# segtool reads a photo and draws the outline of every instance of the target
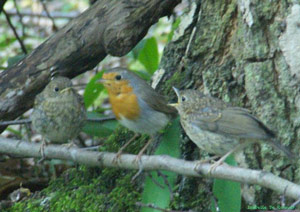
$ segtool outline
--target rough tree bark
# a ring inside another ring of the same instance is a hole
[[[19,116],[31,107],[35,96],[48,82],[50,78],[50,70],[57,71],[61,75],[73,77],[93,68],[108,54],[115,56],[122,56],[129,52],[146,34],[150,26],[157,22],[160,17],[171,14],[173,8],[180,2],[171,0],[161,1],[157,0],[137,1],[130,0],[122,1],[116,1],[105,0],[103,1],[98,1],[79,16],[71,21],[64,27],[48,39],[16,65],[0,73],[0,120],[11,120]]]
[[[300,59],[299,42],[299,26],[300,4],[284,1],[271,2],[261,1],[249,1],[245,0],[219,1],[199,0],[192,3],[190,12],[185,18],[186,22],[181,24],[181,34],[173,39],[165,49],[160,68],[166,69],[166,73],[175,72],[171,78],[167,74],[160,84],[160,88],[167,93],[171,93],[171,85],[181,88],[188,88],[199,89],[234,105],[248,108],[268,126],[276,132],[281,142],[297,154],[299,150],[300,102],[299,83],[300,68],[299,64]],[[300,183],[299,164],[290,166],[288,160],[267,145],[255,145],[246,149],[246,156],[240,159],[244,165],[254,168],[267,170],[291,180],[296,183]],[[263,205],[275,205],[280,204],[278,195],[274,195],[271,191],[250,186],[245,188],[244,196],[245,200],[244,209],[250,204]]]

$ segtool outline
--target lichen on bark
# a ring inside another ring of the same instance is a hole
[[[181,89],[188,88],[199,89],[208,94],[218,97],[235,106],[241,106],[249,109],[271,129],[275,131],[280,142],[296,153],[300,151],[297,142],[299,131],[299,84],[289,70],[290,68],[286,61],[279,45],[279,38],[285,30],[284,25],[286,17],[290,14],[291,7],[296,7],[284,1],[276,2],[237,0],[223,2],[196,1],[197,6],[192,24],[176,42],[168,44],[165,50],[160,67],[173,74],[174,78],[167,79],[166,84],[160,84],[161,89],[169,90],[170,85]],[[296,164],[292,165],[282,154],[266,144],[259,145],[255,144],[245,149],[245,157],[247,164],[250,168],[262,169],[273,172],[295,182],[299,182],[299,171]],[[256,192],[250,195],[254,198],[254,204],[261,205],[269,204],[274,205],[279,203],[279,195],[260,187],[250,185]],[[189,55],[184,55],[186,46],[191,36],[193,36]],[[183,68],[180,62],[184,57]],[[190,189],[191,194],[197,186]],[[244,202],[244,208],[250,203]],[[195,34],[191,33],[195,28]],[[208,185],[206,190],[212,186]],[[295,55],[296,60],[300,59]],[[180,76],[180,80],[176,79]]]

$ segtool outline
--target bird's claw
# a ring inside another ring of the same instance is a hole
[[[214,160],[220,156],[213,156],[211,157],[210,157],[206,159],[197,161],[196,165],[195,166],[194,171],[199,172],[199,168],[202,164],[207,163],[212,161],[216,162]]]
[[[122,156],[122,151],[118,151],[115,157],[114,157],[112,162],[115,164],[119,164],[118,163],[120,160],[121,154]]]

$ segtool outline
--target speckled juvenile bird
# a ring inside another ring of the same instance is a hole
[[[42,157],[43,155],[43,146],[46,139],[47,142],[60,143],[65,143],[71,140],[77,136],[81,130],[85,122],[86,118],[86,112],[83,101],[82,97],[72,88],[72,83],[70,79],[63,77],[57,76],[59,77],[54,77],[41,93],[37,95],[35,100],[34,107],[33,111],[31,115],[32,125],[33,129],[38,133],[42,135],[43,139],[43,144],[41,148]]]
[[[199,148],[216,155],[223,156],[213,167],[213,169],[224,161],[228,155],[239,149],[241,149],[247,145],[260,140],[263,140],[285,153],[290,158],[294,158],[293,154],[275,140],[276,135],[259,120],[255,117],[246,109],[238,107],[232,107],[221,100],[216,98],[204,95],[202,92],[194,90],[184,90],[180,91],[173,87],[174,90],[178,98],[178,102],[174,104],[170,104],[178,110],[182,126],[189,137]]]

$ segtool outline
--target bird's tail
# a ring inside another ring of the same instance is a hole
[[[289,150],[285,147],[279,143],[277,139],[273,138],[271,141],[272,146],[273,146],[277,149],[283,152],[284,152],[284,153],[290,160],[295,161],[297,158],[295,154],[294,154]]]

